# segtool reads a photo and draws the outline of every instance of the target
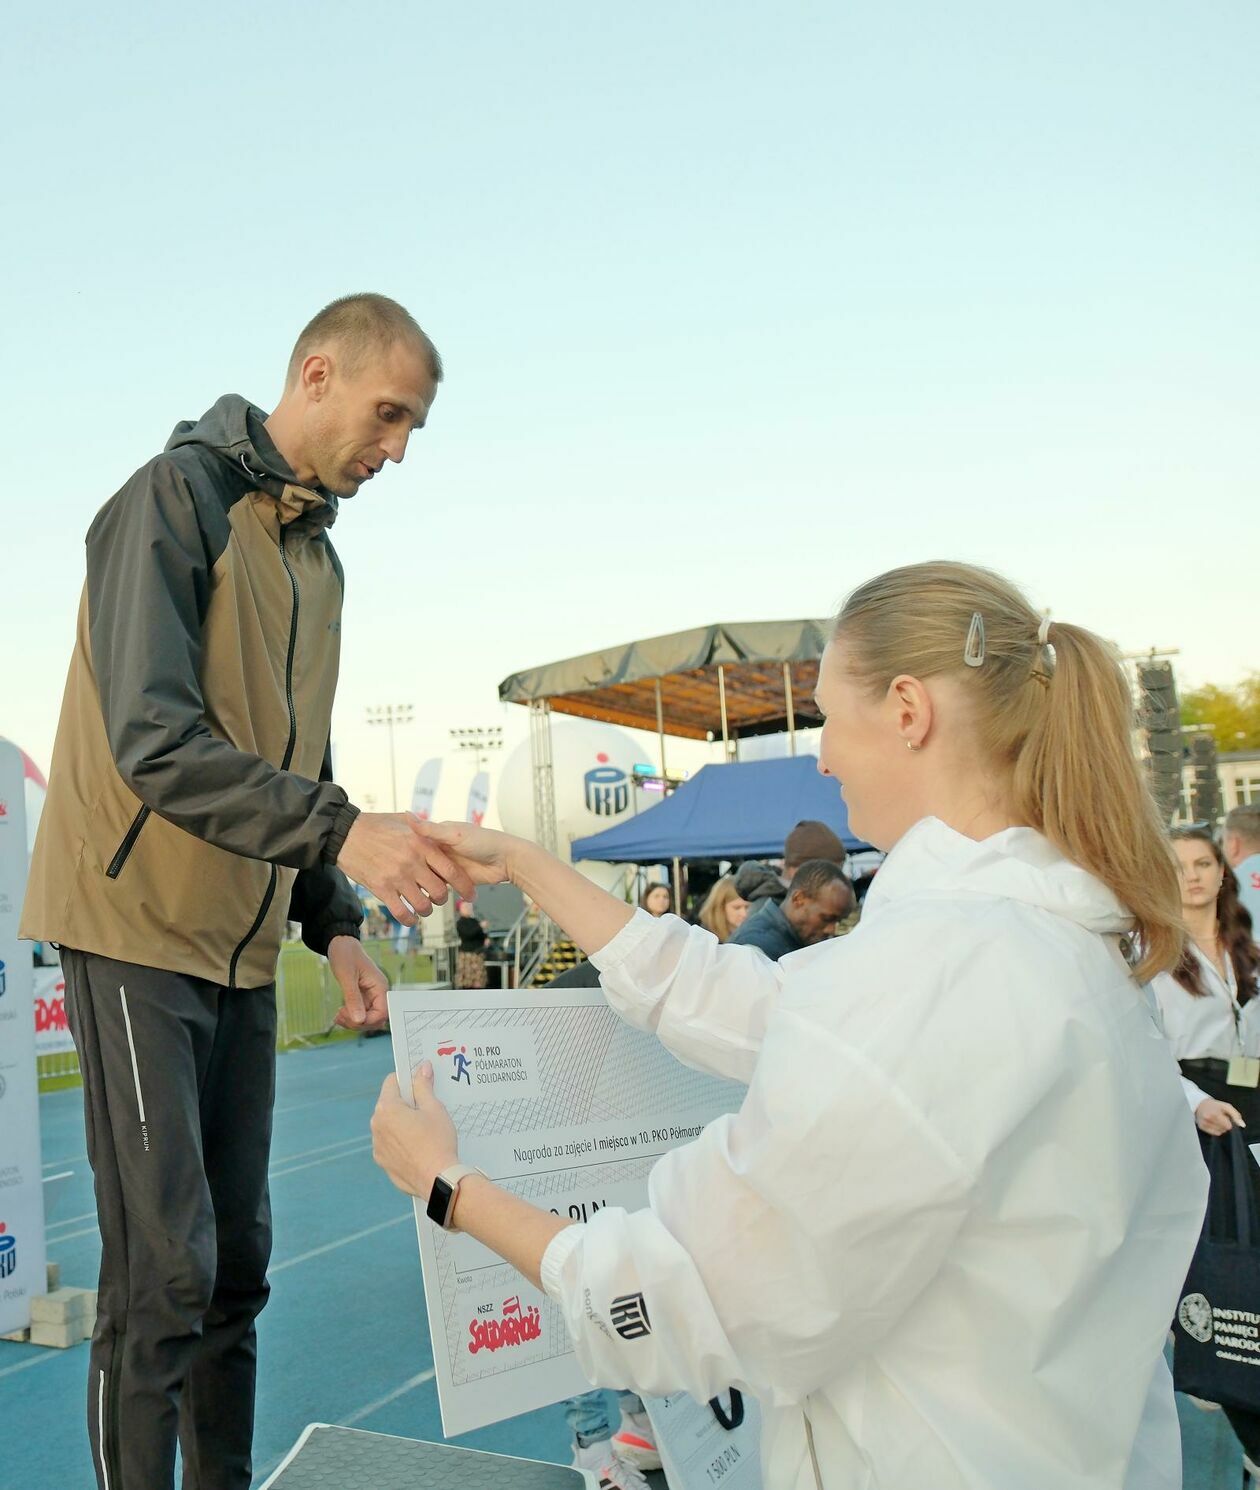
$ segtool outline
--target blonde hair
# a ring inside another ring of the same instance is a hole
[[[725,942],[733,934],[727,917],[726,908],[732,900],[741,898],[738,893],[733,875],[726,875],[715,882],[697,914],[699,923],[713,934],[721,942]]]
[[[1017,819],[1042,832],[1064,856],[1102,880],[1134,917],[1142,957],[1135,974],[1143,980],[1178,963],[1183,936],[1178,882],[1162,824],[1133,747],[1134,708],[1130,690],[1114,649],[1091,631],[1062,623],[1046,623],[1012,584],[985,568],[940,561],[900,567],[867,582],[849,595],[835,622],[835,636],[844,640],[849,670],[878,698],[900,673],[925,679],[948,674],[968,691],[980,750],[1009,781],[1011,808]]]

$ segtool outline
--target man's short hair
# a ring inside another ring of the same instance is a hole
[[[798,892],[809,899],[816,899],[831,883],[840,882],[852,893],[852,887],[839,865],[830,860],[814,859],[806,862],[798,867],[788,889],[788,896]]]
[[[1252,803],[1234,807],[1227,813],[1224,823],[1225,831],[1237,834],[1243,841],[1260,852],[1260,803]]]
[[[306,358],[334,341],[341,350],[346,370],[352,375],[358,372],[373,354],[382,355],[400,341],[410,342],[427,359],[429,372],[435,383],[442,382],[443,368],[441,358],[433,342],[404,307],[386,296],[374,293],[357,293],[338,298],[317,313],[299,335],[290,358],[286,382],[292,384]]]

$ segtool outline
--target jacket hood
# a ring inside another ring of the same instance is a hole
[[[277,501],[286,520],[301,518],[318,527],[328,527],[336,520],[339,499],[327,489],[301,486],[265,429],[266,413],[239,395],[228,394],[221,397],[198,421],[180,421],[165,446],[167,452],[191,445],[203,445]]]
[[[786,888],[779,874],[759,861],[753,860],[741,865],[735,876],[735,886],[737,894],[746,901],[757,901],[765,899],[780,899],[786,894]]]
[[[925,818],[910,829],[892,849],[866,897],[863,915],[869,915],[885,904],[909,895],[973,895],[1017,901],[1057,915],[1095,933],[1116,934],[1132,929],[1133,917],[1108,888],[1092,874],[1066,859],[1043,835],[1029,828],[1010,828],[978,842],[961,834],[935,818]]]

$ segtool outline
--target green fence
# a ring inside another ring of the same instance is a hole
[[[333,1022],[343,997],[325,959],[313,953],[299,942],[284,943],[277,966],[277,1048],[281,1051],[328,1041],[355,1037],[353,1033],[334,1027]],[[449,983],[453,950],[444,948],[396,951],[391,940],[365,940],[363,946],[394,986],[403,983]],[[80,1083],[77,1054],[72,1051],[36,1057],[41,1092]]]

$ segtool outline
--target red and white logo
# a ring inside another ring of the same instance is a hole
[[[503,1348],[519,1346],[541,1337],[541,1317],[539,1309],[532,1305],[523,1310],[518,1295],[504,1300],[500,1316],[479,1317],[470,1322],[468,1352],[473,1355],[485,1349],[493,1353]]]

